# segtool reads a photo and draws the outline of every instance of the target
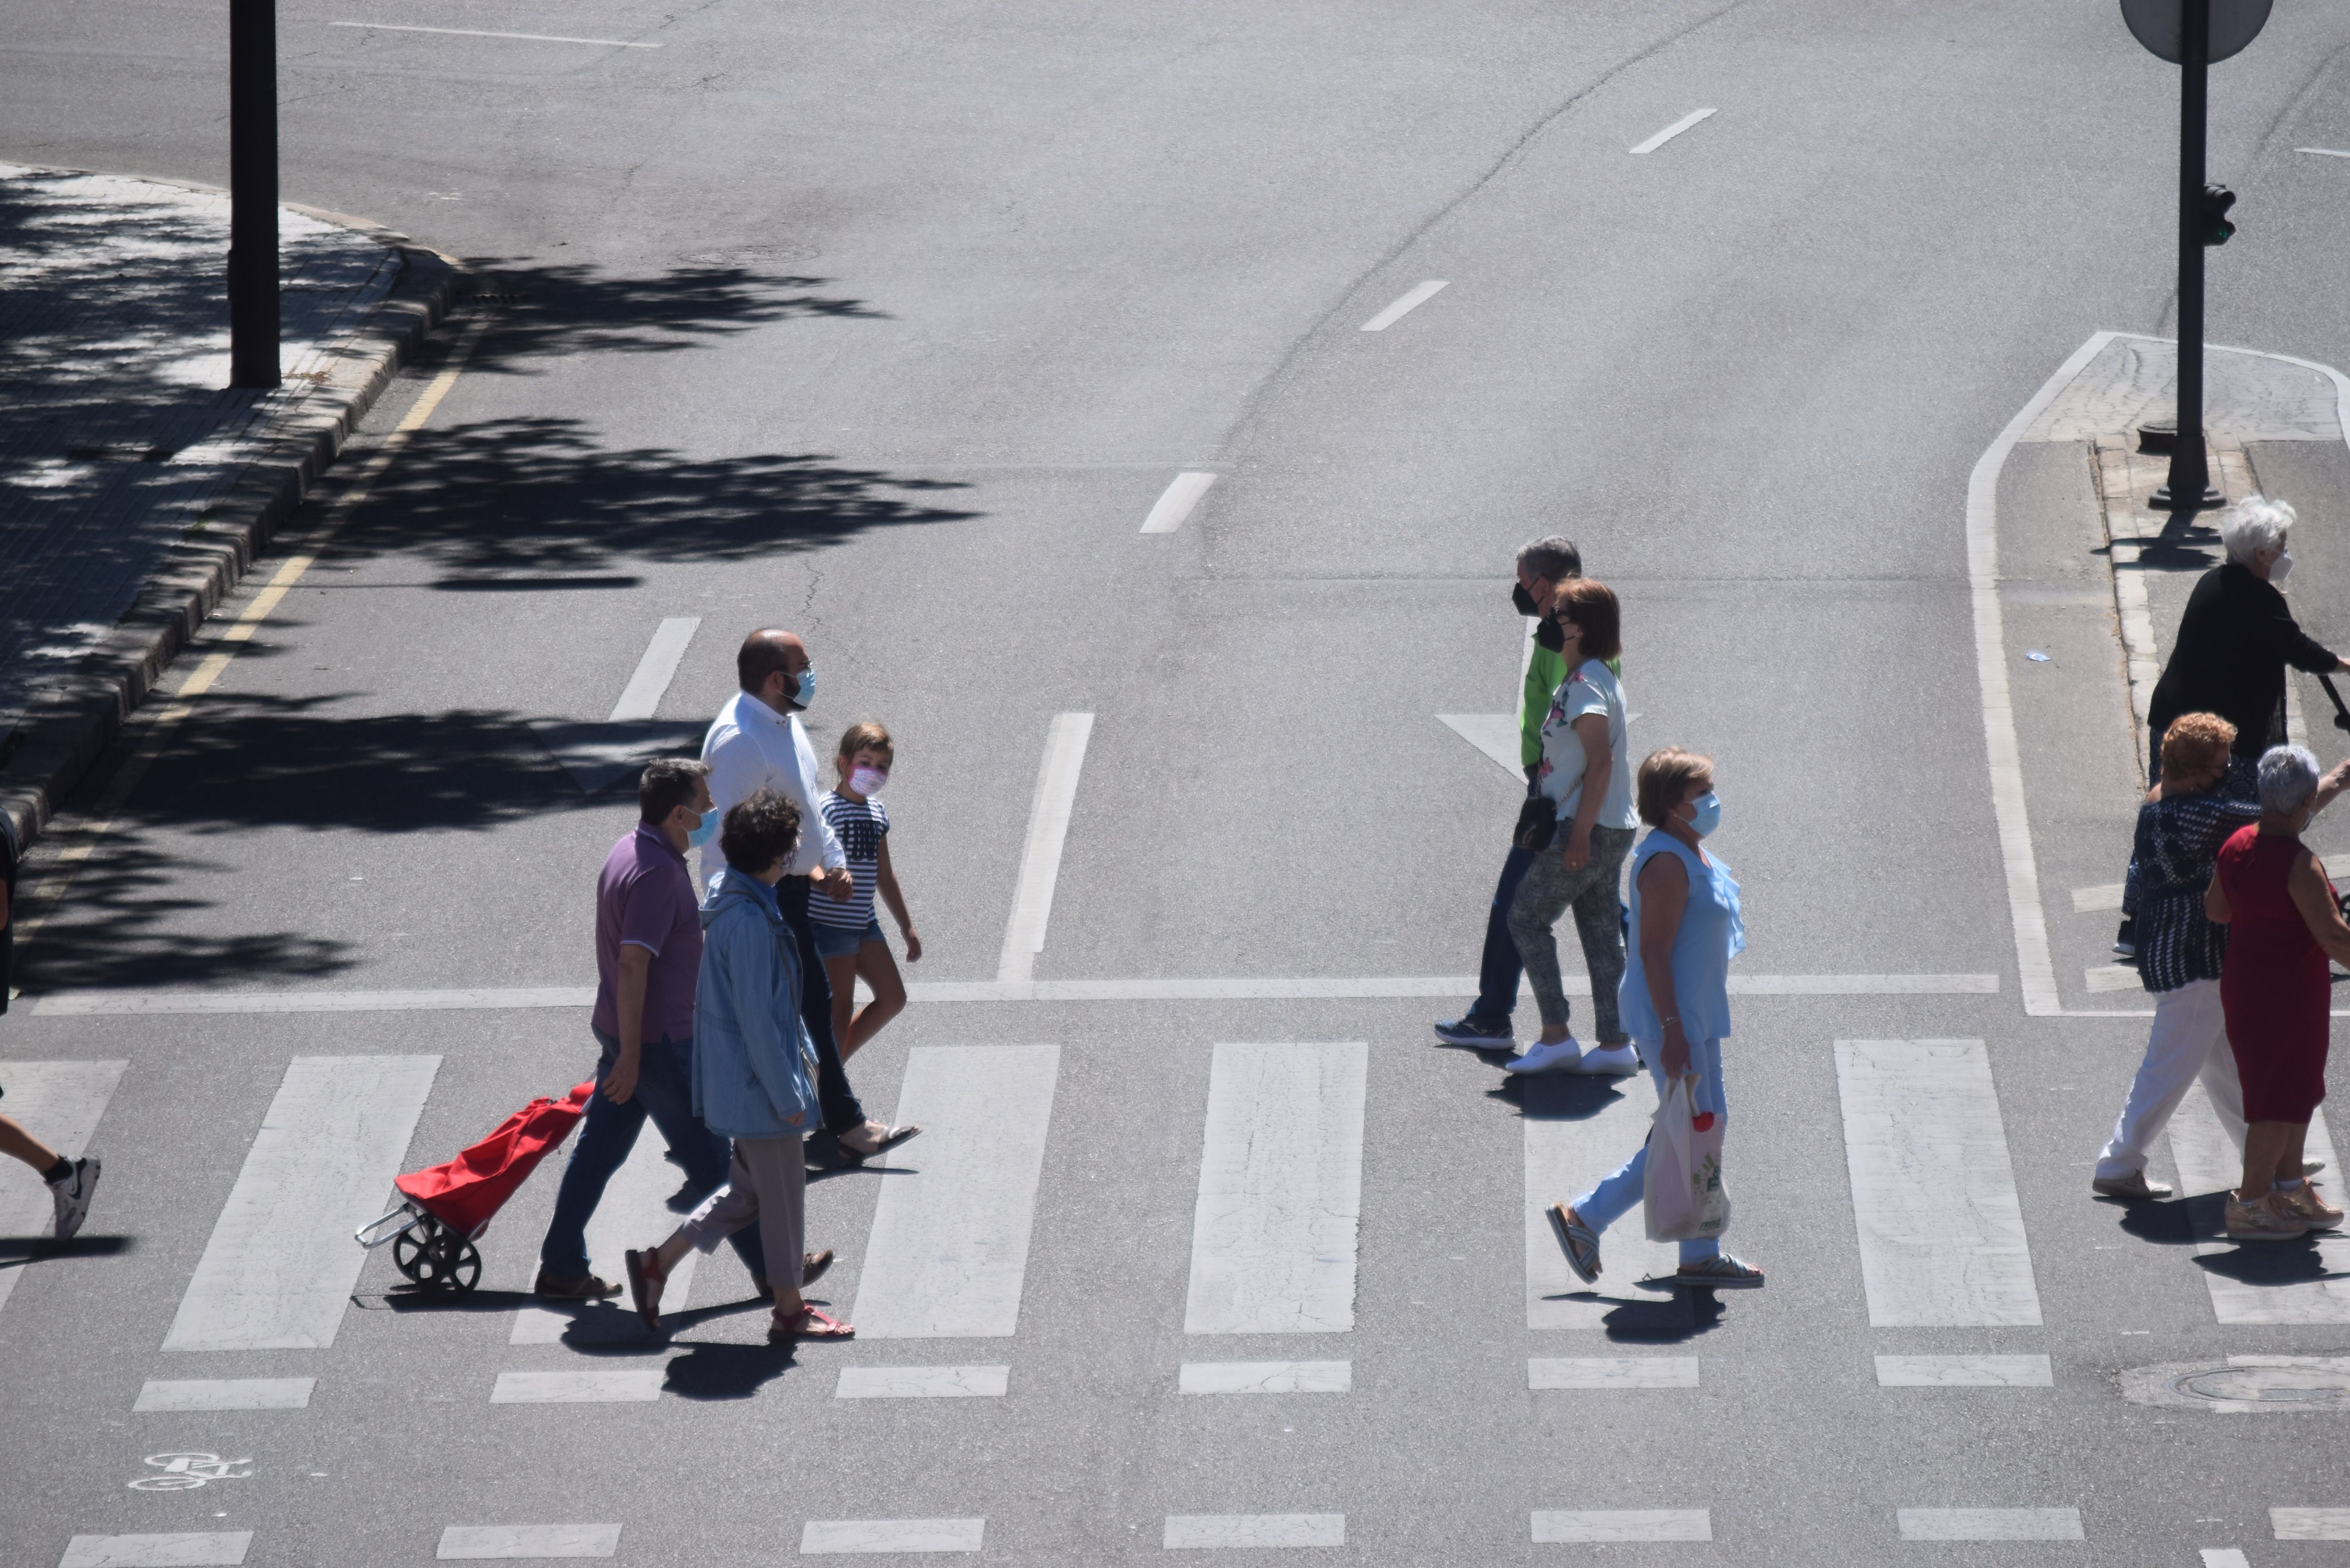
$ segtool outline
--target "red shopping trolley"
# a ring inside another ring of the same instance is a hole
[[[594,1087],[593,1080],[578,1085],[562,1100],[540,1096],[508,1117],[492,1133],[448,1162],[396,1177],[394,1184],[402,1196],[400,1206],[356,1231],[354,1239],[369,1251],[390,1243],[395,1265],[408,1280],[425,1289],[466,1294],[478,1284],[482,1261],[474,1243],[494,1216],[546,1155],[560,1146],[585,1113]]]

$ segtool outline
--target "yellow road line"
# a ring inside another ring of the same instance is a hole
[[[377,450],[359,465],[296,553],[285,559],[243,612],[214,639],[217,648],[196,664],[150,722],[139,745],[110,779],[82,833],[60,852],[53,867],[25,901],[37,910],[18,922],[17,940],[27,942],[58,905],[80,868],[112,829],[120,814],[200,698],[213,687],[234,657],[328,545],[454,385],[488,324],[489,314],[478,310],[445,364]]]

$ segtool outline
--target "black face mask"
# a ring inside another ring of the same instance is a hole
[[[1530,618],[1542,614],[1541,610],[1522,580],[1513,587],[1512,601],[1514,607],[1520,615]]]
[[[1563,631],[1555,621],[1545,617],[1538,623],[1535,632],[1535,640],[1539,646],[1547,650],[1556,652],[1563,649],[1565,641]]]

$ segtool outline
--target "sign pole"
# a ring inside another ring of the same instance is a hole
[[[2211,0],[2184,0],[2180,34],[2181,91],[2178,225],[2178,325],[2176,441],[2166,484],[2151,497],[2154,507],[2186,513],[2222,505],[2224,499],[2210,483],[2204,431],[2204,367],[2205,243],[2203,216]]]
[[[275,64],[275,0],[230,0],[230,161],[232,207],[227,282],[231,323],[231,385],[237,388],[276,389],[280,383],[280,321],[277,190],[276,84]]]

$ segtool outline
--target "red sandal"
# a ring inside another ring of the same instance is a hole
[[[772,1344],[788,1343],[805,1340],[845,1340],[854,1336],[854,1326],[837,1321],[816,1307],[804,1305],[798,1313],[787,1315],[779,1312],[773,1315],[767,1339]]]
[[[631,1251],[624,1254],[626,1272],[633,1303],[649,1331],[656,1334],[660,1334],[660,1304],[667,1273],[659,1267],[656,1251]]]

